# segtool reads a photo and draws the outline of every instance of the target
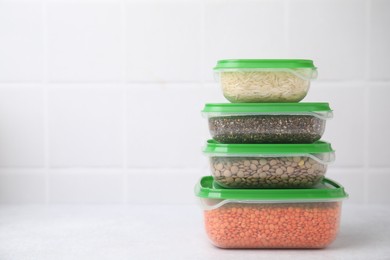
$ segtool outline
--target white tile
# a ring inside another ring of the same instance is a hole
[[[388,101],[390,94],[390,84],[384,86],[374,86],[370,88],[369,115],[369,148],[370,166],[377,167],[390,166],[389,154],[390,140],[390,119],[389,114],[390,108],[390,104]]]
[[[201,154],[201,149],[205,142],[209,137],[206,119],[202,118],[201,111],[206,101],[218,101],[212,97],[218,95],[222,99],[219,89],[212,90],[205,87],[201,87],[195,84],[181,84],[159,85],[150,84],[152,85],[130,85],[128,88],[128,120],[127,124],[128,140],[128,167],[155,168],[192,168],[205,167],[207,164],[207,159]]]
[[[369,172],[368,181],[368,203],[373,204],[384,204],[382,203],[390,204],[390,190],[388,186],[390,182],[390,169],[386,169],[388,170],[377,170],[379,171],[372,170]]]
[[[198,1],[187,1],[184,3],[180,1],[166,1],[162,3],[158,1],[128,1],[126,8],[126,31],[127,61],[127,80],[132,81],[163,82],[168,81],[195,81],[200,80],[201,56],[201,3]]]
[[[215,82],[211,82],[213,83],[205,83],[201,85],[205,88],[202,90],[201,90],[203,94],[203,103],[202,103],[204,106],[204,103],[228,103],[229,101],[223,96],[223,92],[221,87],[219,83]]]
[[[194,194],[194,187],[204,173],[203,171],[189,170],[130,170],[127,177],[128,181],[128,186],[127,203],[145,204],[193,204],[197,203],[197,199]]]
[[[365,195],[367,191],[367,189],[364,177],[365,170],[360,168],[348,169],[336,169],[332,167],[327,170],[326,177],[331,179],[343,186],[346,192],[349,196],[345,203],[352,204],[359,204],[364,203],[365,199]]]
[[[122,45],[121,32],[122,28],[121,19],[121,11],[119,3],[81,3],[51,2],[47,4],[48,46],[48,66],[49,80],[54,81],[120,81],[122,73]]]
[[[80,172],[79,173],[75,172],[68,174],[51,174],[49,178],[49,202],[52,203],[119,203],[123,202],[124,195],[123,192],[123,174],[119,174],[108,169],[105,174],[99,174]]]
[[[336,160],[334,166],[349,167],[351,166],[356,167],[364,165],[364,142],[365,120],[364,112],[366,108],[364,104],[364,86],[360,84],[332,84],[329,83],[317,85],[313,84],[308,95],[303,102],[329,102],[330,106],[333,110],[334,118],[327,121],[325,132],[322,139],[330,142],[336,151]]]
[[[313,59],[319,71],[319,79],[330,80],[337,80],[360,79],[364,77],[366,59],[365,50],[365,41],[366,37],[365,32],[366,21],[364,0],[320,0],[316,1],[306,0],[295,0],[290,2],[290,45],[291,51],[290,56],[295,57]]]
[[[44,174],[0,174],[0,203],[45,203],[45,178]]]
[[[284,58],[287,53],[285,41],[285,35],[284,16],[285,12],[284,1],[274,0],[268,0],[254,1],[250,0],[234,1],[227,1],[213,0],[211,1],[205,1],[205,23],[204,25],[205,37],[204,49],[205,48],[203,71],[204,78],[209,81],[213,80],[212,68],[216,65],[217,60],[224,59],[265,58]]]
[[[0,81],[38,81],[42,79],[43,75],[43,32],[42,5],[38,2],[2,2],[0,4],[0,33],[1,37],[0,44]]]
[[[84,86],[76,85],[74,86],[53,86],[49,92],[49,111],[50,165],[54,167],[95,167],[104,166],[108,167],[117,166],[121,166],[123,161],[123,114],[124,110],[123,103],[123,88],[112,86]]]
[[[42,88],[34,86],[30,86],[26,87],[17,85],[6,87],[0,87],[0,167],[35,167],[43,165],[44,155],[44,96]]]
[[[390,18],[389,14],[390,12],[390,1],[386,0],[370,0],[371,5],[370,20],[371,21],[370,28],[370,74],[371,78],[376,79],[390,79],[390,62],[389,64],[390,57],[390,53],[389,49],[390,43],[390,28],[389,30]]]

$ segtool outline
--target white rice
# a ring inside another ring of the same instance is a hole
[[[304,69],[300,69],[300,71],[296,70],[295,73],[288,71],[226,71],[220,72],[220,80],[224,95],[228,100],[234,103],[239,102],[298,102],[306,96],[310,85],[310,80],[304,77],[310,70]],[[301,74],[302,76],[297,76]]]

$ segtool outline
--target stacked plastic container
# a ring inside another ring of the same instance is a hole
[[[311,80],[317,77],[317,70],[312,60],[220,60],[214,69],[221,85],[224,95],[231,103],[206,104],[202,112],[207,118],[212,139],[207,142],[203,151],[209,158],[211,175],[203,177],[195,187],[195,193],[200,199],[203,208],[206,232],[212,243],[220,248],[324,248],[336,238],[339,228],[342,200],[347,197],[343,187],[325,176],[328,164],[334,161],[334,151],[329,143],[320,140],[325,130],[326,121],[333,116],[328,103],[299,103],[307,94]]]

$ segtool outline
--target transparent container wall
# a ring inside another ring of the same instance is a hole
[[[281,188],[285,189],[296,188],[310,188],[322,181],[327,169],[327,165],[311,158],[302,156],[290,157],[231,157],[213,156],[209,158],[211,172],[216,183],[225,188],[253,189],[254,188]]]
[[[240,203],[230,202],[211,210],[204,210],[204,220],[206,232],[210,240],[215,246],[223,248],[324,248],[334,241],[338,233],[340,220],[342,202],[330,201],[332,202],[309,202],[287,203]]]
[[[208,119],[209,130],[212,138],[221,143],[227,143],[231,144],[240,143],[299,143],[313,143],[321,138],[325,130],[326,120],[313,115],[230,115],[224,116],[210,116]]]
[[[219,79],[225,98],[234,103],[280,102],[299,102],[307,95],[310,85],[310,79],[315,77],[316,71],[312,69],[309,68],[305,69],[260,69],[250,70],[220,71],[216,75]]]

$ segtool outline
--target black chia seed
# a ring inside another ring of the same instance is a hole
[[[209,127],[212,137],[217,141],[221,143],[229,143],[233,144],[240,143],[312,143],[320,139],[325,129],[325,120],[309,115],[250,115],[246,116],[237,116],[215,117],[209,118]]]

